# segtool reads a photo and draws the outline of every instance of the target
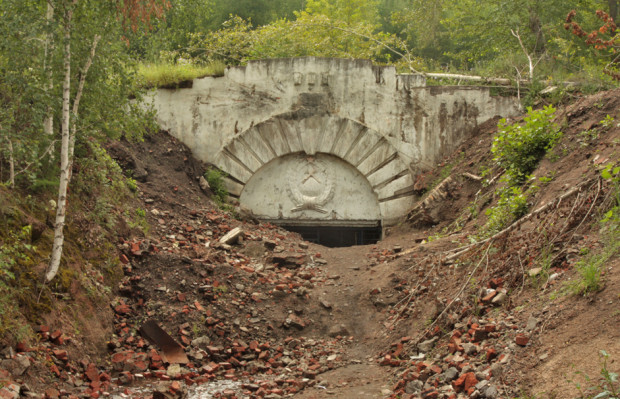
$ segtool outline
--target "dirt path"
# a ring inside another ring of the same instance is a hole
[[[347,347],[345,365],[318,376],[318,383],[293,397],[302,399],[339,398],[387,398],[392,394],[394,385],[397,381],[394,368],[379,364],[401,338],[419,336],[424,328],[422,321],[435,311],[432,301],[419,307],[419,320],[394,326],[393,321],[395,306],[401,303],[405,294],[398,289],[412,283],[410,274],[411,258],[394,258],[395,252],[410,251],[414,248],[424,251],[442,250],[442,243],[433,243],[421,249],[412,235],[408,233],[396,232],[375,245],[335,248],[327,248],[311,244],[308,251],[320,254],[329,282],[311,291],[312,300],[331,305],[331,309],[317,317],[322,317],[321,324],[339,331],[343,327],[353,339],[352,344]],[[313,332],[323,336],[330,335],[329,328]],[[408,358],[404,353],[401,359]]]
[[[371,292],[379,287],[384,286],[389,278],[389,273],[385,273],[385,265],[376,265],[368,258],[373,250],[377,250],[380,246],[363,246],[344,248],[328,248],[312,245],[310,249],[321,254],[321,259],[327,263],[323,266],[327,272],[328,282],[324,285],[316,288],[311,295],[312,299],[320,301],[324,308],[330,306],[323,314],[311,316],[322,318],[323,331],[316,331],[317,333],[331,336],[345,334],[351,336],[353,340],[346,353],[345,365],[321,375],[316,386],[305,390],[294,397],[306,399],[334,397],[343,398],[380,398],[389,395],[390,369],[378,365],[378,348],[382,348],[388,343],[387,334],[383,324],[386,320],[385,307],[373,304],[371,300]],[[383,243],[380,247],[384,247],[390,243]]]

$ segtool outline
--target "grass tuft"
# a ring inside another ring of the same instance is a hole
[[[162,87],[173,87],[178,85],[183,82],[190,81],[196,78],[211,76],[224,76],[225,64],[221,62],[213,62],[207,65],[183,64],[162,63],[154,64],[140,64],[138,68],[138,73],[140,85],[147,88]]]

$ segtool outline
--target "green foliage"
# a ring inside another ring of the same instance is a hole
[[[613,231],[620,229],[620,166],[617,166],[612,163],[610,163],[605,166],[601,172],[601,177],[610,183],[613,200],[613,204],[611,208],[604,216],[601,223],[607,224],[609,229]]]
[[[605,350],[600,350],[599,355],[601,368],[597,379],[592,378],[582,371],[576,371],[574,374],[584,380],[585,384],[569,379],[568,381],[574,384],[580,394],[579,399],[620,399],[620,382],[618,373],[611,371],[608,364],[610,356]]]
[[[23,323],[23,315],[20,309],[20,298],[24,296],[33,295],[21,284],[24,273],[33,265],[37,249],[31,242],[32,234],[32,225],[23,225],[21,212],[14,205],[6,208],[0,206],[0,337],[5,337],[9,334],[18,339],[23,339],[33,334],[29,327]],[[0,191],[0,197],[5,194]]]
[[[379,0],[306,0],[306,12],[311,15],[322,15],[326,16],[332,20],[337,20],[345,22],[348,24],[361,23],[368,23],[372,25],[377,24],[379,16],[378,10]]]
[[[604,261],[608,261],[608,257],[599,254],[590,256],[583,260],[580,260],[575,266],[578,273],[578,279],[569,284],[569,287],[572,292],[577,295],[585,295],[592,292],[597,292],[602,288],[601,281],[601,269],[604,265]]]
[[[4,237],[0,237],[0,287],[10,280],[15,280],[15,268],[24,262],[29,260],[36,248],[30,244],[30,238],[32,234],[32,225],[27,225],[18,230],[9,229]]]
[[[562,134],[556,124],[552,120],[555,109],[551,105],[539,110],[527,109],[528,116],[524,118],[525,125],[513,124],[508,124],[504,118],[498,124],[499,130],[493,140],[492,151],[495,162],[506,170],[509,184],[513,186],[524,182],[535,168],[540,160],[554,144],[558,141]]]
[[[137,186],[133,179],[125,177],[120,167],[98,143],[90,142],[76,149],[76,162],[81,172],[75,175],[72,183],[76,194],[84,198],[97,198],[93,201],[84,200],[84,205],[88,207],[86,215],[89,220],[109,230],[114,228],[118,220],[119,212],[115,209],[124,205],[126,201],[134,197]]]
[[[555,175],[555,172],[553,172],[548,175],[550,176],[543,176],[538,178],[538,180],[540,183],[545,185],[550,183],[554,179]]]
[[[370,59],[381,62],[389,61],[394,55],[386,51],[386,46],[404,52],[405,45],[396,36],[376,31],[377,25],[368,22],[334,19],[326,15],[306,12],[299,12],[295,20],[279,20],[267,25],[253,29],[251,23],[236,16],[224,23],[222,29],[215,32],[203,33],[191,35],[191,45],[186,53],[180,53],[184,57],[193,57],[200,62],[207,62],[221,60],[229,64],[241,64],[253,59],[310,56]]]
[[[204,66],[187,63],[168,63],[162,62],[155,64],[140,64],[138,70],[138,84],[143,87],[147,88],[158,87],[173,87],[184,81],[189,81],[198,78],[208,76],[223,76],[225,67],[224,63],[220,61],[214,61]]]
[[[251,22],[256,26],[260,26],[267,25],[279,19],[293,19],[295,11],[299,11],[303,8],[304,1],[294,0],[239,0],[235,1],[225,0],[213,0],[213,11],[211,19],[210,28],[217,29],[225,21],[229,19],[231,15],[240,17]]]
[[[615,123],[615,118],[608,114],[604,119],[599,122],[602,127],[607,130],[615,126],[620,126],[620,123]]]
[[[567,13],[572,9],[577,9],[586,29],[598,28],[594,11],[601,6],[595,0],[585,0],[569,3],[558,0],[540,2],[533,0],[492,0],[484,2],[472,0],[249,0],[170,0],[171,6],[164,19],[154,23],[152,32],[145,33],[128,32],[127,37],[131,53],[148,62],[158,62],[172,54],[176,58],[197,57],[201,61],[218,59],[230,64],[242,64],[251,59],[302,56],[316,56],[371,59],[379,62],[394,63],[399,69],[409,71],[409,67],[446,71],[457,71],[484,75],[528,78],[528,54],[536,65],[535,79],[594,83],[597,88],[614,86],[601,72],[604,51],[588,47],[563,28]],[[519,32],[524,48],[510,30]],[[393,48],[396,52],[388,50],[375,39]]]
[[[214,196],[214,200],[221,206],[225,203],[228,196],[228,192],[226,188],[223,180],[226,176],[226,174],[220,170],[212,167],[207,169],[204,175]]]
[[[0,3],[0,35],[4,38],[0,43],[0,161],[4,166],[9,159],[14,160],[18,186],[47,190],[55,186],[58,174],[58,157],[54,156],[59,147],[58,135],[60,128],[63,43],[63,14],[67,1],[51,0],[56,10],[51,20],[46,19],[47,2],[31,0],[5,0]],[[153,124],[153,115],[129,100],[131,96],[140,99],[141,93],[135,86],[134,63],[128,56],[120,22],[114,2],[96,1],[85,2],[79,1],[74,8],[71,43],[72,97],[91,49],[94,36],[99,35],[104,38],[99,43],[93,63],[87,75],[78,115],[74,115],[78,142],[87,139],[119,138],[122,134],[140,136]],[[43,134],[43,124],[48,114],[55,120],[52,134]],[[8,181],[8,167],[0,169],[0,182]]]
[[[136,208],[133,214],[127,209],[124,213],[125,219],[129,227],[133,229],[136,228],[140,230],[145,235],[147,235],[150,229],[150,226],[146,218],[146,211],[141,208]]]
[[[53,137],[41,137],[41,128],[47,105],[56,102],[45,89],[49,83],[49,78],[41,66],[46,64],[42,51],[42,39],[47,31],[38,2],[30,0],[5,0],[0,3],[0,74],[0,162],[13,158],[17,175],[17,183],[24,182],[27,186],[50,165],[49,158],[43,155],[52,143]],[[0,182],[8,181],[7,169],[0,167]]]
[[[527,203],[528,194],[522,191],[521,187],[507,187],[499,191],[499,199],[497,205],[486,210],[487,221],[481,229],[481,232],[477,238],[482,239],[493,235],[499,232],[526,213],[528,208]]]

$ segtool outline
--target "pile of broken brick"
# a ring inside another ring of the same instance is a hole
[[[382,354],[379,360],[381,365],[395,368],[396,382],[392,387],[392,398],[454,399],[466,398],[494,399],[508,396],[513,392],[506,392],[518,385],[509,371],[513,360],[527,354],[527,347],[531,337],[537,332],[538,320],[531,316],[524,325],[512,314],[498,308],[506,299],[506,290],[502,288],[503,282],[501,278],[490,279],[487,288],[480,289],[479,308],[474,310],[469,306],[455,301],[444,322],[428,329],[424,341],[416,343],[412,337],[404,337],[391,345],[390,350]]]
[[[113,373],[119,384],[153,381],[181,384],[174,394],[160,387],[155,389],[154,397],[164,390],[167,398],[177,397],[189,387],[223,379],[242,382],[236,388],[213,392],[212,397],[241,398],[278,398],[316,384],[316,376],[339,365],[343,360],[343,353],[352,338],[338,335],[324,339],[310,339],[302,335],[304,329],[313,321],[305,319],[303,306],[293,306],[288,312],[284,303],[305,303],[309,290],[328,279],[321,266],[325,264],[318,253],[308,254],[308,245],[300,241],[299,236],[268,225],[244,225],[217,211],[190,210],[187,219],[151,208],[150,213],[156,217],[160,240],[124,242],[121,246],[125,275],[119,286],[119,295],[113,305],[115,313],[115,336],[109,343]],[[261,255],[252,257],[241,253],[242,247],[252,241]]]

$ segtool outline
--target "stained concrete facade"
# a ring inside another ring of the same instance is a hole
[[[497,115],[506,117],[519,114],[516,98],[492,96],[489,88],[427,86],[423,75],[398,75],[393,67],[375,66],[369,61],[307,57],[303,58],[252,61],[245,67],[228,68],[224,77],[195,79],[191,88],[155,91],[150,98],[162,127],[186,144],[200,160],[214,164],[228,174],[227,185],[231,194],[260,218],[277,222],[353,225],[381,221],[386,225],[395,223],[414,203],[413,185],[415,176],[452,151],[470,135],[476,126]]]

